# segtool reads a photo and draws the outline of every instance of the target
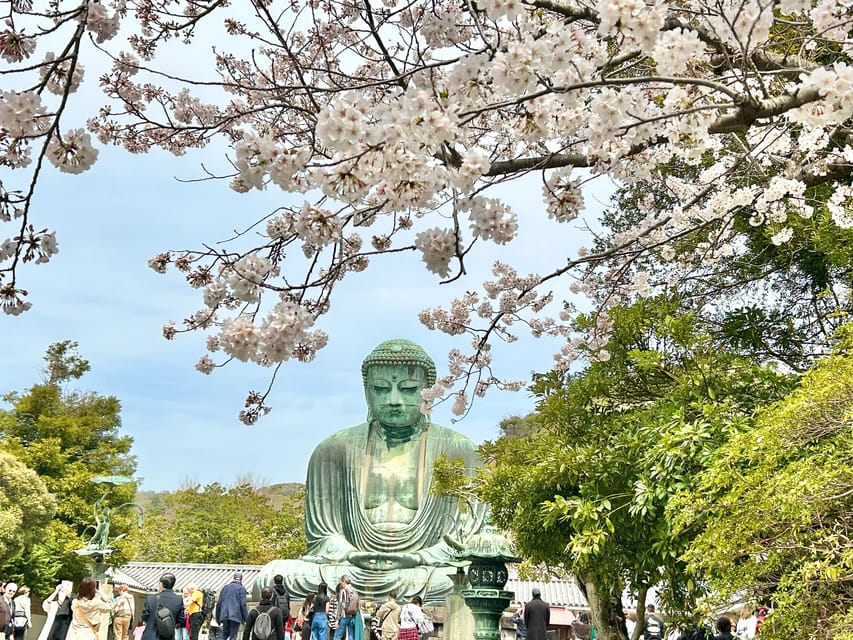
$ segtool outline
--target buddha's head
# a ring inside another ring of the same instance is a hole
[[[378,421],[383,427],[394,429],[407,429],[420,424],[424,418],[420,410],[422,390],[434,384],[436,377],[436,371],[434,362],[419,345],[407,340],[395,339],[381,343],[367,356],[362,364],[362,372],[370,419]]]

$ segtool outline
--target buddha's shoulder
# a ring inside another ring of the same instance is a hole
[[[337,445],[343,442],[349,442],[366,438],[368,431],[368,426],[365,422],[361,424],[353,427],[347,428],[334,432],[319,443],[318,448],[325,446],[330,446]]]

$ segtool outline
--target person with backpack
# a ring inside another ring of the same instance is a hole
[[[158,593],[147,596],[144,604],[141,619],[146,624],[141,640],[172,640],[175,636],[175,629],[185,624],[185,618],[183,600],[181,595],[172,591],[177,580],[173,573],[165,573],[160,578],[158,584]]]
[[[342,575],[340,579],[338,596],[337,619],[337,628],[334,635],[334,640],[341,640],[346,633],[348,640],[352,640],[355,635],[355,619],[360,611],[360,600],[358,595],[352,586],[351,581],[348,575]]]
[[[282,611],[272,603],[274,592],[273,587],[265,586],[261,591],[259,604],[249,612],[243,632],[243,640],[284,640],[284,620]]]
[[[272,604],[280,609],[286,621],[291,615],[290,593],[284,585],[284,579],[282,575],[278,574],[273,577],[273,593]]]
[[[665,627],[663,620],[655,614],[655,605],[650,603],[647,607],[647,611],[644,622],[644,640],[660,640],[664,639]]]

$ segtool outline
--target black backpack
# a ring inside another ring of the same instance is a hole
[[[175,637],[175,621],[170,609],[161,604],[159,594],[156,601],[155,623],[158,637],[165,639],[170,639]]]
[[[208,620],[211,616],[215,607],[216,597],[216,591],[209,589],[202,589],[203,597],[201,611],[204,620]]]
[[[287,619],[290,615],[290,609],[289,594],[286,589],[283,595],[274,590],[271,604],[276,607],[281,611],[284,618]]]

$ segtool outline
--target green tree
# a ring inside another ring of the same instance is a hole
[[[94,522],[93,506],[106,489],[91,482],[92,478],[99,475],[132,475],[136,466],[134,457],[130,455],[132,438],[120,434],[120,403],[115,397],[63,389],[63,385],[82,376],[90,365],[76,354],[77,343],[67,341],[49,346],[46,357],[45,383],[32,386],[25,394],[10,393],[3,398],[12,408],[0,412],[0,441],[2,447],[35,472],[57,499],[56,515],[37,540],[28,546],[10,562],[9,569],[23,578],[36,590],[50,589],[58,579],[78,579],[89,573],[88,561],[83,557],[72,552],[84,544],[85,528]],[[133,500],[135,489],[131,484],[111,489],[107,502],[114,505]],[[116,513],[110,529],[117,535],[131,531],[135,521],[128,514]],[[111,564],[128,560],[125,541],[121,541],[110,559]]]
[[[55,497],[49,492],[44,482],[30,469],[11,454],[0,451],[0,564],[4,564],[22,552],[24,548],[40,538],[44,529],[50,522],[56,507]],[[19,578],[14,575],[6,575],[7,578]]]
[[[850,640],[853,636],[853,551],[849,542],[853,536],[853,350],[853,327],[847,325],[842,332],[839,349],[804,375],[797,391],[758,414],[756,429],[735,436],[721,448],[697,488],[670,505],[677,523],[685,530],[700,530],[685,557],[694,572],[703,575],[723,597],[732,596],[774,606],[774,611],[760,634],[770,640],[794,638]]]
[[[242,481],[229,488],[217,483],[205,485],[190,485],[165,495],[157,508],[149,514],[137,539],[136,560],[213,563],[241,563],[262,564],[276,558],[296,557],[305,552],[303,502],[301,492],[286,497],[280,509],[273,508],[269,497],[253,483]]]
[[[642,607],[647,589],[656,585],[673,610],[689,608],[704,586],[689,575],[680,554],[689,546],[691,530],[675,531],[667,506],[673,497],[693,487],[699,473],[714,459],[715,451],[734,434],[749,428],[755,407],[784,395],[792,383],[787,377],[720,348],[695,314],[679,312],[681,301],[659,298],[609,310],[610,338],[604,353],[599,344],[594,351],[598,358],[584,372],[535,376],[534,391],[539,399],[534,419],[541,428],[528,438],[502,438],[481,448],[486,463],[472,489],[491,507],[495,523],[511,533],[519,551],[529,562],[558,568],[576,575],[590,603],[594,622],[602,640],[620,639],[621,595],[626,586],[636,594]],[[581,324],[601,323],[601,316],[582,317]]]
[[[510,438],[522,438],[532,435],[538,430],[539,426],[535,419],[530,416],[511,416],[501,420],[499,424],[500,436]]]
[[[267,542],[270,546],[270,559],[277,559],[297,558],[306,552],[306,546],[304,516],[304,501],[305,497],[304,488],[298,491],[287,495],[271,520],[267,534]]]
[[[584,278],[600,306],[614,295],[614,274],[648,282],[651,288],[665,286],[669,295],[679,295],[684,307],[706,318],[707,327],[720,342],[754,358],[781,362],[797,371],[805,371],[816,358],[830,353],[834,331],[848,320],[853,309],[853,298],[847,292],[853,283],[853,230],[837,225],[827,205],[829,192],[824,184],[806,187],[802,200],[809,203],[813,215],[806,217],[782,209],[760,212],[754,206],[744,207],[729,220],[711,220],[650,251],[636,251],[636,246],[588,267]],[[601,252],[642,224],[648,213],[645,207],[651,204],[656,216],[664,217],[679,207],[678,198],[668,189],[654,189],[649,181],[622,186],[611,207],[603,214],[600,224],[605,231],[594,241],[594,250]],[[701,183],[703,167],[674,161],[657,168],[656,175],[678,181]],[[791,231],[791,240],[779,246],[772,239],[784,226]],[[733,247],[721,248],[737,237]],[[782,221],[767,223],[770,216]]]

